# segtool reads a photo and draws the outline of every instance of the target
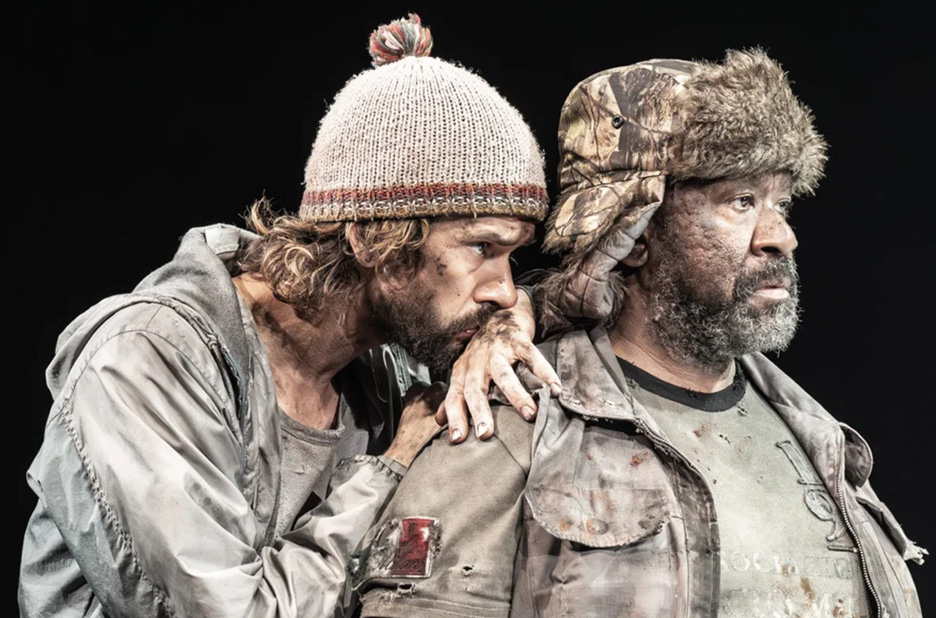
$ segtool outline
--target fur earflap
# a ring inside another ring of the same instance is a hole
[[[777,170],[789,170],[792,175],[794,194],[812,193],[823,175],[827,144],[814,128],[812,112],[792,94],[786,72],[759,48],[747,51],[729,51],[723,64],[704,63],[694,72],[680,95],[683,99],[678,106],[683,126],[672,173],[674,179],[697,178],[709,179],[754,175]]]

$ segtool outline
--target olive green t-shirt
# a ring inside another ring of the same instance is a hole
[[[866,589],[855,545],[847,532],[838,508],[790,430],[760,393],[745,378],[739,364],[733,384],[717,393],[699,393],[668,384],[622,360],[621,365],[637,400],[643,405],[677,449],[704,475],[713,494],[721,544],[721,573],[720,616],[749,618],[784,616],[807,618],[814,616],[861,617],[870,615]]]

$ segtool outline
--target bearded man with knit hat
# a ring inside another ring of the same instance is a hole
[[[548,211],[541,150],[520,114],[478,75],[428,55],[433,40],[415,15],[378,29],[370,40],[375,67],[348,81],[323,119],[306,168],[305,193],[297,215],[274,215],[262,200],[251,209],[252,232],[221,224],[188,231],[174,259],[148,276],[132,292],[104,299],[75,320],[61,336],[46,378],[54,398],[43,443],[27,475],[39,500],[25,532],[18,593],[21,616],[329,616],[343,598],[347,559],[394,489],[419,447],[440,430],[434,418],[442,389],[412,390],[401,414],[403,394],[413,382],[442,374],[491,315],[518,303],[509,262],[511,251],[532,241],[534,226]],[[505,379],[504,366],[520,357],[543,366],[542,378],[555,381],[555,374],[532,345],[533,315],[527,298],[525,311],[498,315],[498,333],[513,333],[506,342],[479,344],[479,357],[495,359],[485,371]],[[475,418],[476,435],[491,435],[490,420]],[[450,430],[455,441],[466,418]]]
[[[542,321],[560,332],[539,346],[562,379],[558,398],[535,376],[527,376],[542,408],[533,427],[504,406],[495,408],[495,437],[454,447],[440,439],[423,449],[368,537],[355,565],[355,587],[364,597],[363,616],[594,617],[921,616],[919,602],[906,561],[922,562],[925,551],[913,544],[868,483],[873,457],[860,433],[838,421],[762,353],[785,349],[798,323],[798,277],[793,255],[797,242],[788,220],[793,197],[814,192],[826,159],[826,145],[778,64],[759,50],[729,52],[723,63],[653,60],[599,72],[576,85],[560,115],[560,197],[547,226],[546,248],[564,253],[562,268],[536,287]],[[456,469],[466,484],[453,488],[443,483]],[[477,496],[468,504],[455,500],[464,491]]]

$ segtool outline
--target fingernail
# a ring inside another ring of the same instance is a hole
[[[562,385],[556,382],[550,383],[550,391],[553,396],[559,396],[562,392]]]
[[[533,419],[535,412],[530,406],[523,406],[521,409],[521,413],[523,417],[527,420]]]
[[[486,433],[488,429],[488,424],[485,422],[480,422],[476,427],[476,432],[479,437]]]
[[[452,441],[456,441],[460,439],[461,438],[463,434],[462,430],[458,428],[454,428],[451,432],[451,439]]]

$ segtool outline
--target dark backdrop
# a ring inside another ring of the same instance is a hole
[[[35,500],[25,482],[25,469],[39,446],[50,400],[42,377],[59,331],[76,315],[104,295],[125,291],[172,255],[179,238],[188,227],[216,222],[238,223],[246,207],[263,192],[284,209],[299,203],[304,162],[326,105],[349,77],[368,66],[366,36],[379,24],[416,10],[433,30],[436,56],[458,61],[480,73],[524,113],[546,152],[550,190],[554,189],[557,111],[574,83],[599,70],[654,57],[720,59],[726,48],[761,45],[789,71],[797,94],[814,109],[818,127],[831,145],[827,175],[815,197],[798,201],[791,218],[799,238],[805,321],[792,347],[779,358],[780,365],[841,420],[857,428],[871,442],[877,464],[871,480],[911,537],[926,547],[936,547],[931,507],[934,476],[928,441],[933,433],[931,387],[936,379],[932,350],[932,102],[932,23],[891,3],[829,15],[785,5],[729,7],[701,1],[692,9],[657,3],[561,2],[563,9],[419,3],[308,3],[297,8],[191,9],[100,7],[63,8],[37,4],[5,19],[5,100],[14,109],[5,116],[6,256],[8,324],[15,345],[7,356],[14,402],[7,411],[15,453],[10,479],[16,493],[8,570],[16,569],[24,526]],[[931,566],[911,566],[926,609],[935,609]],[[519,256],[520,270],[554,262],[528,250]]]

